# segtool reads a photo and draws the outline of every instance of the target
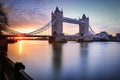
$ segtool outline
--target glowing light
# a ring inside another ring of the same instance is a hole
[[[19,55],[23,54],[22,53],[22,41],[19,41]]]
[[[21,40],[24,38],[20,37],[18,38]]]
[[[37,27],[30,27],[29,25],[29,29],[27,26],[22,26],[22,28],[18,26],[13,26],[13,28],[12,29],[19,32],[24,33],[28,33],[34,31],[38,29]],[[26,30],[26,28],[27,28],[27,29]]]

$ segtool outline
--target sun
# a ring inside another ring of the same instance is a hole
[[[20,37],[18,38],[21,40],[24,38]]]

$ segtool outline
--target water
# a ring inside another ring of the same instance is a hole
[[[70,42],[62,44],[63,43],[50,44],[46,41],[19,41],[18,43],[10,44],[8,46],[8,57],[14,61],[15,62],[23,62],[23,63],[26,67],[25,71],[35,80],[120,80],[120,43],[118,42],[96,42],[84,43]]]

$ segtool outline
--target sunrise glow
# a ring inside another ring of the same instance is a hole
[[[120,0],[0,0],[0,80],[19,80],[23,79],[28,80],[120,80]]]
[[[64,13],[63,15],[70,18],[77,19],[81,18],[84,12],[86,15],[86,16],[90,18],[90,25],[94,31],[94,32],[98,33],[102,31],[105,31],[113,35],[114,35],[117,33],[119,33],[120,28],[119,24],[120,26],[119,12],[120,14],[119,6],[119,2],[115,1],[102,1],[104,0],[96,1],[92,1],[86,0],[88,1],[74,0],[70,0],[69,4],[65,2],[67,1],[66,0],[60,1],[53,0],[53,3],[50,2],[50,0],[45,0],[40,1],[34,0],[28,0],[22,1],[24,0],[18,0],[8,1],[6,0],[7,5],[6,3],[5,7],[6,7],[8,11],[9,23],[12,27],[9,27],[20,32],[24,33],[28,33],[32,31],[34,31],[38,29],[48,23],[51,19],[51,12],[56,8],[54,7],[59,6],[60,9],[64,11]],[[64,25],[64,30],[63,30],[65,34],[73,34],[78,32],[76,27],[72,25],[68,26]],[[15,4],[14,7],[11,7],[14,3]],[[51,34],[51,32],[48,33]],[[13,1],[13,4],[12,3]],[[29,5],[26,5],[27,4]],[[48,6],[45,6],[46,5]],[[89,6],[90,5],[92,6]]]
[[[19,55],[23,54],[22,53],[22,49],[23,45],[22,47],[22,41],[19,41]],[[23,38],[21,37],[20,37],[21,39]]]

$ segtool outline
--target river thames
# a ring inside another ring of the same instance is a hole
[[[79,43],[72,41],[70,41],[66,43],[56,43],[52,44],[48,43],[48,41],[23,40],[13,44],[8,44],[8,57],[15,62],[22,62],[25,66],[26,67],[25,70],[34,80],[120,80],[120,42],[85,42]]]

